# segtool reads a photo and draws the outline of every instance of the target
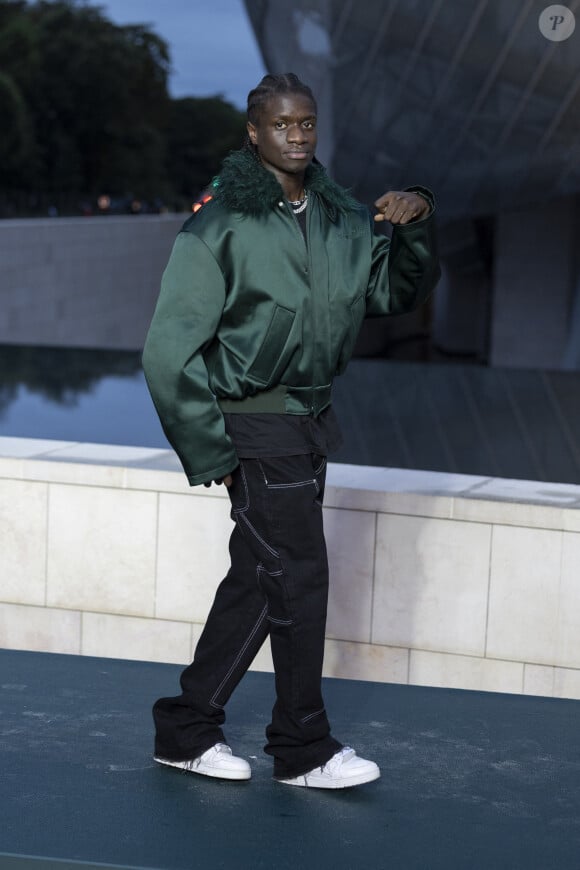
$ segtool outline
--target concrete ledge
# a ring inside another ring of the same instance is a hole
[[[417,471],[330,464],[324,513],[332,575],[325,670],[326,676],[580,698],[580,590],[576,581],[580,552],[580,486],[485,478]],[[0,541],[2,557],[0,584],[0,646],[181,663],[189,661],[217,586],[227,568],[227,542],[231,528],[228,497],[222,488],[190,488],[173,453],[165,450],[0,437]],[[270,650],[264,646],[253,668],[271,670]]]

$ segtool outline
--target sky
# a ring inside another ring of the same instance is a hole
[[[88,5],[100,7],[108,18],[117,24],[146,23],[169,44],[173,71],[168,85],[172,97],[222,95],[239,108],[245,109],[247,93],[257,84],[266,71],[242,0],[102,0],[90,0]]]

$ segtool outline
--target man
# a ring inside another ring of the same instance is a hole
[[[294,75],[266,76],[248,96],[248,139],[243,149],[227,157],[210,197],[179,233],[163,279],[160,297],[142,356],[147,380],[167,437],[180,458],[191,485],[226,483],[235,525],[230,541],[231,568],[219,587],[192,664],[181,675],[181,696],[158,699],[154,709],[156,761],[204,775],[239,780],[251,778],[250,764],[232,754],[222,731],[225,703],[269,634],[275,671],[276,700],[264,750],[274,758],[274,778],[284,784],[337,789],[369,782],[380,776],[378,766],[332,738],[321,692],[321,681],[329,572],[321,518],[327,455],[341,440],[331,404],[331,380],[347,366],[363,317],[410,311],[428,296],[439,277],[430,193],[423,188],[387,193],[377,200],[375,221],[388,220],[394,225],[392,240],[374,233],[370,213],[328,177],[316,159],[316,106],[311,90]]]

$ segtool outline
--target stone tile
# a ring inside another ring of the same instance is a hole
[[[409,650],[362,643],[356,643],[327,639],[325,646],[325,654],[323,674],[328,677],[406,684],[408,680]]]
[[[557,628],[554,640],[554,655],[551,663],[558,666],[570,668],[580,668],[580,583],[578,582],[580,574],[580,533],[562,533],[562,554],[560,583],[551,590],[554,597],[558,598]]]
[[[327,487],[325,498],[326,507],[372,512],[447,518],[451,517],[453,506],[453,498],[446,496],[416,493],[395,492],[361,489],[334,487]]]
[[[205,622],[217,588],[229,568],[228,542],[233,525],[229,517],[229,501],[219,497],[214,498],[161,493],[159,505],[159,532],[157,575],[156,617],[201,623]]]
[[[381,468],[330,463],[329,467],[326,506],[358,510],[365,510],[423,516],[450,517],[453,509],[453,496],[478,482],[484,482],[486,478],[404,469]]]
[[[22,459],[5,457],[0,456],[0,479],[19,479],[23,477],[26,460]]]
[[[0,437],[0,456],[19,458],[32,458],[49,454],[56,450],[72,446],[73,442],[24,438],[20,438],[5,436]]]
[[[487,603],[491,528],[483,524],[453,522],[449,520],[412,517],[378,515],[378,525],[372,631],[372,642],[386,645],[483,656],[485,641],[485,626]]]
[[[203,630],[204,625],[199,623],[189,623],[191,627],[191,640],[190,661],[192,661],[194,656],[196,647]]]
[[[469,492],[469,496],[491,500],[505,500],[513,502],[520,502],[549,505],[564,507],[576,504],[580,506],[580,485],[557,483],[548,483],[540,481],[517,480],[501,478],[491,478],[481,484],[473,487]]]
[[[81,616],[79,612],[13,604],[0,604],[0,646],[11,649],[16,649],[58,653],[80,654]]]
[[[86,655],[181,664],[190,664],[192,626],[188,623],[96,613],[82,613],[82,636],[81,653]]]
[[[493,692],[521,693],[523,684],[523,664],[518,662],[502,661],[474,657],[437,653],[419,650],[410,650],[409,683],[413,685],[433,686]]]
[[[452,513],[453,519],[462,521],[479,522],[502,525],[523,526],[533,528],[562,529],[564,519],[564,511],[560,507],[529,502],[501,501],[496,501],[479,498],[455,498]]]
[[[580,509],[576,508],[562,509],[563,521],[562,528],[566,531],[580,532]]]
[[[177,456],[173,450],[159,450],[156,455],[145,461],[139,461],[137,464],[139,468],[162,471],[174,471],[179,473],[184,477],[184,472]]]
[[[83,610],[141,616],[154,616],[157,498],[155,494],[91,487],[56,485],[49,487],[48,584],[48,605],[76,608]]]
[[[328,485],[346,488],[374,490],[385,492],[416,493],[428,495],[451,495],[468,491],[475,486],[482,485],[487,482],[489,478],[468,475],[410,469],[404,469],[354,465],[339,463],[328,463]]]
[[[17,480],[3,480],[0,484],[0,547],[1,559],[0,582],[0,601],[44,606],[46,594],[46,548],[47,526],[47,485]]]
[[[575,699],[580,700],[580,670],[561,668],[554,668],[554,697]]]
[[[127,488],[175,493],[194,498],[215,498],[228,500],[227,492],[224,487],[213,486],[209,489],[202,486],[190,487],[186,476],[181,467],[175,470],[141,467],[125,467],[124,481]]]
[[[110,464],[117,465],[133,464],[152,461],[167,453],[159,449],[124,445],[115,445],[96,443],[76,443],[53,451],[50,458],[55,461],[74,461],[84,463],[108,465]]]
[[[23,475],[25,479],[84,486],[123,488],[125,481],[125,468],[121,466],[104,465],[97,463],[79,463],[71,461],[54,461],[47,459],[31,459],[24,464]]]
[[[370,641],[374,552],[375,542],[375,514],[362,511],[339,510],[324,508],[324,525],[328,551],[330,575],[330,585],[327,627],[327,636],[337,639],[365,642]]]
[[[495,658],[550,665],[555,664],[560,603],[559,593],[562,549],[562,532],[556,531],[499,526],[493,528],[488,626],[486,655]]]
[[[523,693],[527,695],[545,696],[552,697],[554,693],[554,668],[546,666],[529,664],[524,664],[524,684]]]

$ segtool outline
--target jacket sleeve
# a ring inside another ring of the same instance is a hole
[[[422,304],[432,292],[440,277],[440,271],[434,213],[434,198],[430,191],[419,186],[407,189],[423,196],[431,205],[431,212],[420,220],[403,225],[394,225],[390,240],[384,236],[373,233],[371,273],[367,291],[366,317],[407,313]]]
[[[230,473],[239,464],[233,445],[225,431],[223,415],[210,388],[203,352],[215,336],[225,301],[225,283],[221,270],[206,245],[192,233],[181,232],[177,237],[162,280],[161,291],[146,340],[142,359],[146,380],[164,431],[181,462],[191,485],[207,482]]]

